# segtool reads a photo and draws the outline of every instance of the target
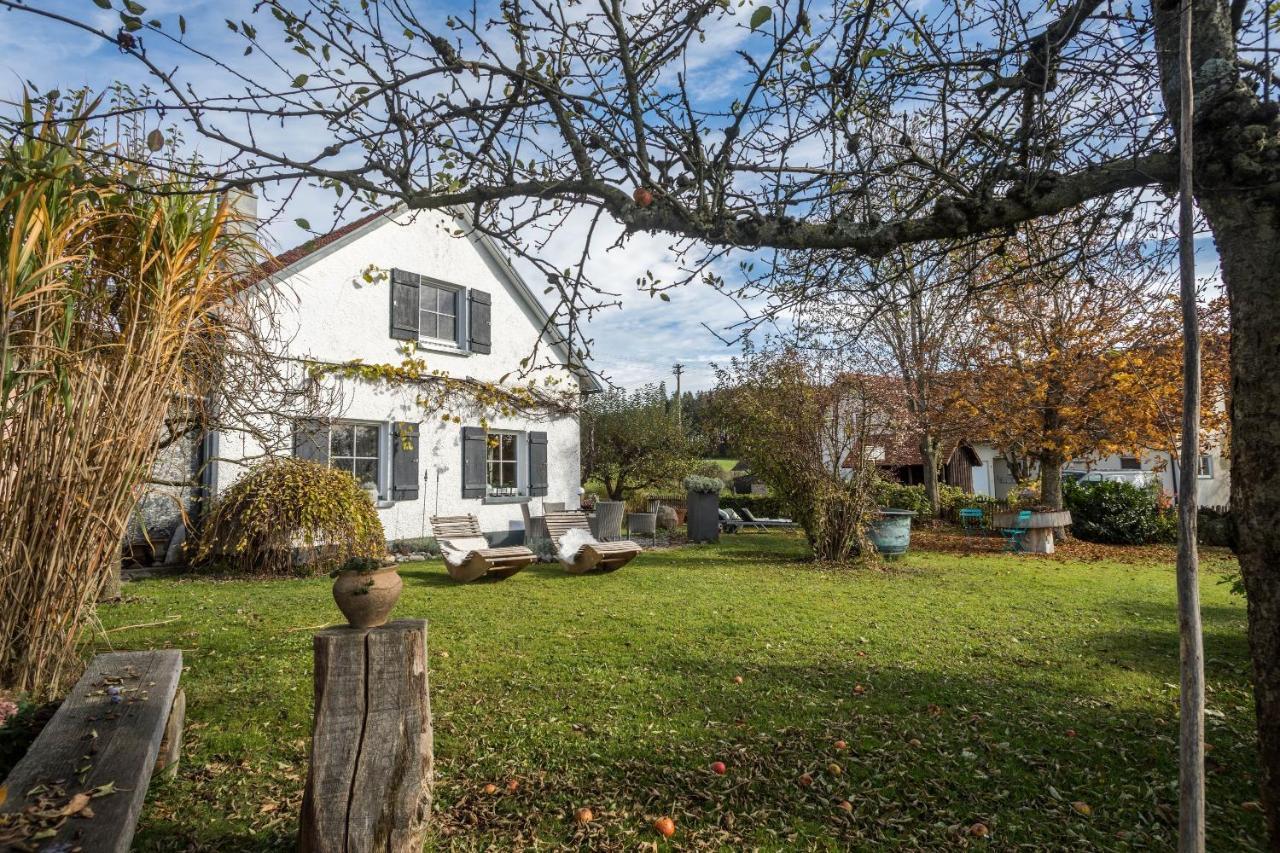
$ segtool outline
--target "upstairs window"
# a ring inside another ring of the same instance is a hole
[[[429,283],[424,281],[419,288],[419,303],[420,309],[419,332],[421,337],[458,343],[458,290]]]
[[[1130,455],[1122,455],[1120,458],[1120,466],[1121,470],[1141,470],[1141,461],[1138,457]]]

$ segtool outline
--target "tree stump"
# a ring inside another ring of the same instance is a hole
[[[420,851],[430,807],[433,752],[426,658],[426,620],[398,620],[379,628],[330,627],[314,635],[314,668],[315,714],[309,767],[301,814],[300,851],[359,853],[366,851]]]

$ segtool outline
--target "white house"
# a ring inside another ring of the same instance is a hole
[[[1093,472],[1148,471],[1158,481],[1164,494],[1173,499],[1175,491],[1174,471],[1177,467],[1177,459],[1170,460],[1168,452],[1147,450],[1135,455],[1089,455],[1074,459],[1064,467],[1064,476],[1078,476]],[[973,469],[973,489],[975,493],[1002,499],[1018,487],[1008,464],[994,446],[985,442],[976,442],[973,447],[983,465]],[[1199,502],[1202,507],[1227,507],[1230,502],[1230,460],[1216,447],[1209,452],[1200,456],[1197,475],[1199,484]]]
[[[571,369],[568,347],[558,340],[538,299],[488,238],[467,231],[465,223],[445,212],[412,212],[401,209],[374,214],[279,256],[270,273],[254,286],[277,288],[282,356],[302,362],[340,365],[357,359],[367,364],[401,364],[405,342],[412,342],[431,369],[491,383],[515,371],[537,348],[542,364],[568,387],[588,392],[596,389],[590,377]],[[415,388],[327,375],[320,381],[340,383],[340,409],[329,418],[294,425],[293,454],[347,470],[376,491],[378,510],[389,541],[430,535],[430,516],[474,514],[495,544],[518,542],[524,537],[521,504],[540,499],[576,502],[579,484],[579,429],[576,415],[500,417],[483,427],[478,414],[458,425],[418,406]],[[215,494],[234,481],[264,449],[248,432],[229,429],[206,439],[206,489]],[[362,274],[373,266],[386,273],[370,284]]]

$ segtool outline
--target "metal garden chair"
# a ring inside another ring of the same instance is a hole
[[[986,533],[985,517],[982,508],[964,508],[959,511],[959,520],[966,539],[972,536],[982,537]]]
[[[1029,529],[1032,514],[1032,510],[1022,510],[1018,512],[1014,526],[1009,528],[1001,528],[1001,533],[1005,540],[1004,550],[1010,552],[1022,552],[1024,548],[1024,541]]]

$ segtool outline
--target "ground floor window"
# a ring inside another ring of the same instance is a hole
[[[487,434],[487,493],[493,496],[515,496],[520,494],[519,471],[520,437],[517,433],[491,432]]]
[[[1141,470],[1141,461],[1137,456],[1127,455],[1120,456],[1120,466],[1121,470]]]
[[[315,445],[295,442],[295,454],[327,463],[329,467],[349,472],[363,488],[376,490],[380,496],[384,492],[383,459],[383,426],[377,423],[338,421],[307,434],[307,440]]]

